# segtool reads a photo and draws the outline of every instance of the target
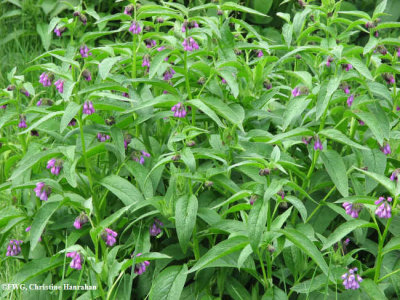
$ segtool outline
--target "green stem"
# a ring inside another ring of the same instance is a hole
[[[310,220],[325,202],[334,191],[335,191],[336,187],[335,185],[334,187],[332,187],[330,191],[328,193],[323,199],[317,206],[309,216],[306,221],[305,223],[308,223]]]
[[[262,256],[259,251],[257,251],[258,253],[257,252],[260,262],[260,263],[262,270],[264,281],[265,286],[265,290],[267,290],[268,286],[268,282],[263,261]]]

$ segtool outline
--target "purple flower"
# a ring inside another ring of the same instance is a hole
[[[312,138],[313,137],[302,137],[302,142],[307,145],[309,144]]]
[[[400,173],[400,169],[395,169],[392,173],[390,177],[390,180],[394,181],[398,181],[398,174]]]
[[[124,9],[124,14],[131,16],[134,9],[134,6],[131,4],[127,5]]]
[[[347,237],[346,239],[343,243],[344,245],[348,245],[350,241],[349,237],[348,239]]]
[[[164,50],[165,49],[167,48],[164,46],[162,46],[156,49],[158,50],[156,51],[160,52]]]
[[[147,39],[149,40],[145,40],[146,46],[147,48],[151,48],[156,46],[157,44],[155,40],[151,40]]]
[[[125,136],[124,141],[124,148],[127,149],[129,144],[130,144],[132,138],[129,134]]]
[[[66,31],[66,27],[62,27],[58,28],[57,27],[54,29],[54,33],[59,37],[61,37],[62,33]]]
[[[39,134],[37,130],[31,130],[31,136],[39,136]]]
[[[79,252],[75,251],[74,252],[70,252],[66,254],[66,257],[68,257],[72,258],[72,260],[70,264],[70,267],[74,269],[80,270],[82,267],[82,258]]]
[[[20,120],[18,126],[20,128],[27,128],[26,119],[26,117],[22,115],[20,115]]]
[[[27,232],[29,232],[31,230],[31,226],[29,226],[24,230]]]
[[[376,215],[381,218],[391,218],[391,207],[389,203],[387,202],[392,202],[392,198],[388,196],[386,200],[384,197],[379,197],[379,198],[376,202],[375,200],[375,205],[379,205],[375,212]]]
[[[82,57],[82,58],[86,58],[91,55],[92,55],[92,54],[87,46],[88,45],[84,45],[80,47],[80,53]]]
[[[284,200],[285,196],[285,192],[282,190],[281,189],[278,193],[279,196],[281,196],[281,199]]]
[[[349,269],[348,273],[343,274],[341,277],[344,281],[343,282],[345,289],[351,289],[355,290],[360,288],[360,287],[359,283],[363,280],[360,275],[354,273],[359,269],[355,268],[352,268],[354,269]]]
[[[382,147],[380,148],[382,152],[386,155],[392,154],[391,153],[391,149],[389,143],[387,143]]]
[[[187,113],[184,106],[180,101],[178,104],[174,105],[170,110],[174,112],[174,117],[184,118],[185,117]]]
[[[344,67],[347,72],[351,70],[352,68],[353,70],[353,66],[350,64],[345,64]]]
[[[64,81],[60,79],[58,80],[54,83],[54,84],[59,92],[59,93],[63,93]]]
[[[263,57],[264,55],[263,51],[261,50],[257,50],[256,54],[257,52],[257,57]]]
[[[140,23],[138,23],[135,21],[133,21],[130,26],[129,31],[133,34],[140,34],[141,32],[141,28],[139,24]]]
[[[221,78],[221,83],[223,84],[227,84],[227,81],[223,78]]]
[[[41,199],[39,200],[46,201],[48,200],[48,197],[51,193],[51,188],[47,186],[46,186],[44,182],[38,182],[36,185],[35,189],[34,187],[34,192],[37,194],[35,195]]]
[[[364,121],[360,120],[358,120],[360,126],[361,126],[365,125]]]
[[[345,208],[346,214],[350,215],[353,218],[358,218],[359,214],[359,213],[363,207],[363,205],[358,203],[353,203],[345,202],[341,205]]]
[[[45,72],[44,72],[40,75],[39,79],[39,83],[41,83],[44,87],[51,86],[52,82],[52,76],[48,74]]]
[[[144,262],[136,264],[134,268],[134,273],[139,275],[143,274],[146,270],[146,267],[149,266],[150,262],[148,261],[144,261]],[[139,253],[136,255],[137,257],[142,255],[142,253]]]
[[[319,138],[320,137],[316,137],[314,143],[314,150],[323,150],[323,146]]]
[[[295,87],[292,91],[292,96],[295,97],[300,96],[301,92],[300,93],[300,89],[299,87]]]
[[[110,139],[110,136],[105,134],[99,133],[98,132],[97,137],[98,141],[100,142],[104,142]]]
[[[68,124],[68,126],[75,126],[76,124],[76,120],[74,117]]]
[[[60,172],[62,168],[62,162],[61,160],[57,160],[53,158],[54,159],[49,160],[46,167],[47,169],[51,169],[51,173],[55,175],[59,175]]]
[[[348,107],[352,107],[351,106],[354,100],[354,96],[352,93],[347,99],[347,103]]]
[[[108,228],[105,228],[105,229],[101,235],[102,239],[105,241],[108,246],[113,246],[116,242],[117,233],[112,230]]]
[[[0,108],[2,109],[6,109],[7,108],[7,104],[3,105],[1,105]]]
[[[82,73],[82,75],[86,81],[91,81],[92,79],[92,78],[91,74],[89,70],[85,69]]]
[[[82,226],[83,225],[89,221],[89,220],[86,214],[82,212],[75,220],[73,225],[76,229],[80,229]]]
[[[332,62],[334,61],[333,57],[329,56],[326,62],[326,66],[329,67],[330,67]]]
[[[39,106],[41,106],[42,102],[42,98],[40,98],[37,103],[36,105]]]
[[[95,112],[95,108],[94,110],[93,103],[90,101],[85,101],[83,105],[83,114],[91,115],[92,114]]]
[[[156,218],[155,217],[154,222],[150,228],[150,235],[152,236],[156,236],[160,234],[162,230],[161,229],[164,225],[161,221]]]
[[[21,248],[20,246],[23,242],[22,240],[18,240],[12,239],[12,241],[11,239],[7,248],[7,251],[6,256],[16,256],[21,252]]]
[[[172,76],[176,73],[174,69],[172,68],[170,68],[166,70],[163,75],[163,79],[166,81],[168,81],[174,77]]]
[[[191,51],[198,50],[199,48],[199,46],[197,42],[191,37],[190,37],[186,39],[185,38],[182,44],[184,48],[184,51]]]
[[[20,89],[21,94],[22,93],[27,97],[31,96],[30,95],[30,94],[26,89],[22,88],[23,89]]]
[[[400,58],[400,48],[398,48],[397,51],[397,57]]]
[[[142,67],[150,67],[150,62],[149,57],[148,55],[144,55],[143,58],[142,63]]]

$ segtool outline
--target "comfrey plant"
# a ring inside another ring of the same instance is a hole
[[[398,251],[399,194],[400,100],[399,92],[400,46],[397,21],[389,19],[394,12],[393,1],[380,0],[372,11],[357,11],[358,1],[202,1],[149,1],[113,1],[112,7],[101,1],[88,1],[55,9],[49,23],[37,25],[46,52],[34,59],[26,70],[14,69],[0,78],[8,81],[0,91],[0,194],[5,205],[0,205],[1,245],[0,277],[12,283],[47,285],[75,284],[97,286],[96,290],[53,291],[47,296],[59,299],[286,299],[340,299],[347,297],[363,299],[400,299]],[[26,296],[23,290],[0,290],[1,299],[21,299]]]

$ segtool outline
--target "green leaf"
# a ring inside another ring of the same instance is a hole
[[[24,134],[31,131],[31,130],[36,128],[41,124],[46,121],[52,118],[63,114],[65,112],[61,111],[56,111],[58,112],[52,112],[47,114],[43,117],[31,125],[30,127],[23,131],[19,133],[19,135]]]
[[[62,133],[67,127],[69,123],[75,116],[78,112],[80,110],[81,106],[74,102],[69,102],[67,107],[66,108],[60,123],[60,133]]]
[[[386,244],[382,250],[382,253],[385,254],[391,251],[398,250],[400,249],[400,237],[394,237],[387,243]]]
[[[396,193],[395,192],[395,183],[385,176],[380,174],[378,174],[360,169],[355,167],[355,169],[356,169],[361,172],[373,179],[387,189],[387,190],[393,197]]]
[[[70,98],[76,83],[68,80],[64,82],[64,90],[62,94],[61,95],[64,101],[70,101]]]
[[[46,51],[49,49],[52,37],[52,35],[48,33],[48,26],[50,26],[46,23],[37,23],[36,28],[37,31],[41,39],[42,43],[43,46]]]
[[[270,144],[275,143],[278,141],[282,141],[295,136],[301,136],[314,135],[314,132],[309,129],[305,128],[298,127],[296,128],[291,130],[284,133],[282,133],[275,135],[274,136],[274,137],[266,143]]]
[[[121,57],[109,57],[105,59],[99,64],[99,74],[100,76],[103,80],[107,78],[109,74],[111,69],[112,69],[113,65],[121,59]]]
[[[230,238],[221,242],[214,246],[196,262],[196,263],[187,273],[191,273],[204,268],[209,264],[215,261],[220,258],[242,249],[249,244],[247,237],[243,236],[237,236]]]
[[[377,96],[388,101],[390,103],[392,102],[392,98],[391,94],[389,90],[386,86],[382,84],[377,82],[372,81],[367,83],[368,88],[371,93],[375,96]]]
[[[283,25],[282,32],[284,39],[288,48],[290,47],[292,41],[293,31],[293,25],[287,23]]]
[[[273,180],[270,185],[265,192],[263,199],[256,200],[249,214],[248,221],[248,234],[249,238],[253,251],[257,253],[260,242],[265,228],[269,206],[270,198],[279,191],[282,187],[282,181]]]
[[[382,0],[376,7],[373,13],[373,18],[375,18],[377,14],[380,14],[384,12],[386,8],[387,4],[387,0]]]
[[[324,83],[321,87],[318,98],[316,108],[316,120],[320,120],[318,119],[323,115],[329,104],[330,99],[333,94],[338,88],[340,84],[341,80],[341,79],[340,75],[339,77],[334,77],[330,80],[328,84]]]
[[[346,167],[342,158],[336,151],[332,150],[326,150],[321,152],[321,157],[327,171],[329,175],[336,187],[343,197],[348,197],[348,177],[346,173]]]
[[[49,197],[48,201],[43,204],[39,209],[33,220],[31,227],[30,236],[30,250],[32,251],[36,246],[39,241],[40,236],[42,235],[43,231],[49,220],[54,213],[60,206],[62,200],[62,196],[58,195],[54,195]]]
[[[238,126],[243,130],[242,125],[242,121],[241,117],[226,104],[219,99],[210,97],[205,97],[205,98],[201,100],[210,107],[218,114],[232,123]]]
[[[122,159],[121,158],[122,162],[125,158],[125,154],[124,139],[122,131],[120,128],[116,127],[113,126],[111,129],[111,136],[114,143],[114,144],[119,152]]]
[[[171,93],[171,94],[178,95],[178,91],[173,87],[169,84],[162,80],[157,79],[141,78],[137,78],[133,79],[129,79],[128,81],[134,83],[141,83],[148,84],[159,87]]]
[[[294,196],[288,195],[286,197],[285,195],[285,200],[292,204],[295,208],[299,211],[300,215],[304,222],[306,222],[307,218],[307,211],[302,201]]]
[[[116,175],[110,175],[110,176],[103,178],[99,183],[105,187],[119,198],[124,204],[124,205],[128,205],[136,203],[144,200],[142,195],[135,186],[125,179]]]
[[[361,290],[367,294],[370,298],[370,299],[377,300],[387,300],[387,298],[384,293],[376,283],[371,279],[367,278],[362,281],[360,285],[361,285]]]
[[[319,132],[318,134],[326,137],[332,140],[334,140],[346,145],[352,146],[352,147],[364,150],[366,150],[370,148],[361,145],[353,141],[344,134],[336,129],[330,128],[329,129],[325,129]]]
[[[304,96],[302,97],[294,97],[289,101],[285,110],[283,114],[283,121],[282,130],[285,131],[287,127],[291,124],[293,124],[296,119],[300,116],[307,107],[311,100],[312,99],[308,99]]]
[[[185,284],[188,269],[185,263],[183,266],[170,266],[165,269],[155,277],[150,294],[149,300],[173,300],[180,299],[183,288]]]
[[[365,225],[368,225],[368,227],[374,227],[375,225],[364,220],[355,219],[346,222],[342,224],[338,227],[335,230],[328,238],[325,242],[323,248],[320,250],[323,251],[327,249],[344,238],[346,236],[357,228],[361,227],[365,227]]]
[[[186,164],[190,171],[193,173],[196,171],[196,161],[191,149],[186,147],[180,152],[182,161]]]
[[[205,104],[200,100],[196,99],[188,101],[187,100],[188,105],[194,106],[199,109],[204,113],[210,117],[211,119],[217,123],[219,127],[226,128],[226,127],[221,121],[215,112],[212,110]]]
[[[238,81],[236,77],[232,74],[232,72],[224,70],[220,70],[222,71],[217,71],[220,76],[225,79],[230,89],[232,94],[236,99],[239,94],[239,90]]]
[[[197,199],[195,195],[186,195],[179,198],[176,203],[175,214],[176,225],[176,229],[180,245],[184,253],[186,253],[187,247],[191,237],[194,228],[196,223],[196,219],[198,207],[198,203]]]
[[[353,66],[361,75],[370,80],[373,80],[373,78],[369,70],[365,64],[360,60],[356,58],[352,57],[353,58],[347,58],[347,60],[350,64],[354,65]]]
[[[244,6],[242,6],[236,3],[230,2],[225,2],[221,7],[222,10],[226,10],[239,11],[251,14],[258,15],[264,17],[268,16],[260,12]]]
[[[312,89],[312,77],[310,73],[305,71],[286,71],[286,73],[292,76],[293,76],[299,80],[310,89]]]
[[[14,277],[13,276],[12,282],[16,284],[25,282],[41,274],[46,273],[48,274],[50,270],[54,269],[64,264],[64,258],[61,256],[51,256],[53,257],[38,258],[31,261],[23,265],[22,267]]]
[[[313,261],[318,265],[325,275],[328,275],[329,271],[328,265],[326,263],[321,253],[318,249],[310,240],[307,236],[300,232],[292,228],[280,229],[279,232],[285,235],[287,239],[291,241],[295,245],[312,258]]]
[[[166,49],[162,51],[157,53],[152,59],[150,66],[149,74],[149,78],[153,78],[156,74],[160,67],[164,62],[164,59],[171,54],[172,50],[168,50]]]
[[[374,38],[376,37],[370,36],[368,43],[366,44],[364,48],[363,53],[364,56],[374,49],[376,48],[374,47],[376,47],[378,43],[378,39]]]
[[[235,279],[234,277],[230,276],[225,282],[225,289],[231,297],[231,299],[238,300],[245,300],[252,299],[249,292],[242,284],[242,283]]]
[[[353,113],[358,116],[367,125],[374,135],[380,145],[383,146],[384,140],[389,138],[390,128],[390,124],[385,112],[382,109],[378,103],[373,104],[375,105],[368,105],[369,112],[359,111]]]

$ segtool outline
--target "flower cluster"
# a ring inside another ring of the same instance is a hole
[[[60,79],[58,80],[54,83],[54,84],[59,92],[59,93],[63,93],[64,83],[64,81]]]
[[[334,60],[334,58],[330,56],[329,56],[326,62],[326,66],[329,67],[331,66],[331,64]]]
[[[83,105],[83,114],[85,114],[90,115],[94,113],[95,111],[93,104],[91,101],[85,101]]]
[[[348,107],[351,107],[354,100],[354,94],[351,94],[347,99],[347,103]]]
[[[53,77],[50,73],[50,75],[45,72],[44,72],[40,75],[39,79],[39,83],[40,83],[45,87],[51,86],[52,82],[52,77]]]
[[[36,185],[35,189],[34,187],[34,192],[37,194],[35,195],[41,199],[39,200],[46,201],[47,201],[49,196],[51,193],[51,188],[48,186],[43,182],[38,182]]]
[[[323,146],[321,140],[320,141],[319,137],[315,137],[314,146],[314,150],[323,150]]]
[[[130,26],[129,29],[129,31],[133,34],[140,34],[141,32],[141,28],[139,24],[135,21],[133,21]]]
[[[18,126],[20,128],[27,128],[26,119],[26,117],[22,115],[20,115],[20,120]]]
[[[138,275],[139,275],[143,274],[146,270],[147,266],[151,265],[149,261],[144,261],[144,262],[136,264],[134,269],[134,273]],[[137,257],[142,255],[142,253],[139,253],[136,255]]]
[[[186,39],[185,38],[182,44],[184,48],[184,51],[189,51],[189,52],[200,49],[199,48],[199,46],[197,42],[191,37],[190,37]]]
[[[345,209],[347,215],[349,215],[353,218],[358,218],[359,214],[359,213],[363,207],[363,205],[359,203],[354,203],[344,202],[342,205]]]
[[[380,148],[382,152],[386,155],[392,154],[391,153],[391,149],[389,143],[387,143],[382,147]]]
[[[156,218],[155,217],[154,222],[150,228],[150,235],[152,236],[156,236],[160,234],[162,230],[163,229],[161,229],[164,225],[161,221]]]
[[[57,28],[57,26],[54,30],[54,33],[59,37],[61,37],[62,33],[64,33],[66,31],[66,27],[61,27]]]
[[[101,235],[102,239],[105,241],[106,245],[111,246],[113,246],[116,242],[117,233],[112,230],[108,228],[105,228]]]
[[[82,226],[82,225],[86,224],[89,220],[87,215],[86,214],[82,212],[75,220],[73,224],[73,225],[76,229],[80,229]]]
[[[176,73],[174,69],[172,68],[170,68],[166,70],[163,75],[163,79],[166,81],[170,81],[168,80],[172,79],[173,75]]]
[[[344,281],[343,282],[345,289],[351,289],[356,290],[354,289],[359,289],[360,287],[359,283],[363,280],[360,275],[354,273],[359,269],[355,268],[352,268],[354,269],[349,269],[349,271],[341,276],[341,277]]]
[[[54,158],[49,160],[46,167],[47,169],[51,169],[51,173],[55,175],[59,175],[60,172],[62,168],[62,162],[61,160],[57,160]]]
[[[20,246],[23,242],[22,240],[18,240],[12,239],[12,241],[11,239],[7,248],[7,251],[6,256],[16,256],[21,252],[21,248]]]
[[[400,169],[395,169],[392,173],[390,177],[390,180],[394,181],[398,181],[398,174],[400,173]]]
[[[390,202],[392,202],[392,198],[388,196],[386,200],[384,197],[379,197],[379,198],[376,202],[375,200],[375,205],[379,205],[375,212],[376,215],[381,218],[391,218],[391,207],[389,203]]]
[[[180,101],[178,104],[174,105],[171,109],[174,113],[174,117],[183,118],[185,117],[187,113],[184,106]]]
[[[144,164],[145,160],[144,156],[145,157],[150,157],[151,155],[145,151],[141,151],[140,153],[142,154],[134,153],[132,155],[133,160],[136,160],[134,161],[141,163],[139,164]]]
[[[98,133],[97,136],[98,141],[100,142],[104,142],[110,139],[110,136],[106,134]]]
[[[80,53],[82,58],[86,58],[91,55],[92,55],[92,54],[87,46],[88,45],[84,45],[80,47]]]
[[[92,78],[91,74],[89,70],[85,69],[82,73],[82,77],[87,81],[91,81],[92,79]]]
[[[66,254],[66,256],[72,258],[72,260],[70,264],[70,267],[74,269],[80,270],[82,267],[82,258],[79,252],[75,251],[74,252],[70,252]]]
[[[182,26],[181,30],[183,34],[184,33],[188,30],[194,28],[199,28],[199,24],[195,21],[189,22],[186,20],[185,20],[182,25]]]

